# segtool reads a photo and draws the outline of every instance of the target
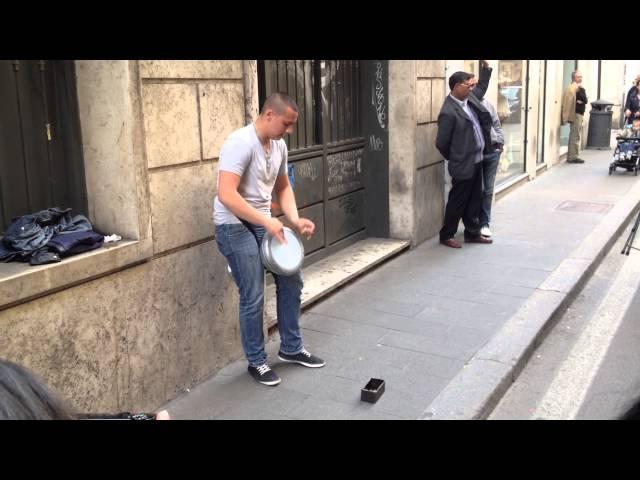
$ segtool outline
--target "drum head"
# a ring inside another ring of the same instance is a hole
[[[287,241],[287,244],[282,244],[276,238],[269,235],[264,236],[267,242],[265,254],[267,258],[265,260],[268,268],[278,274],[287,276],[296,273],[301,267],[304,256],[304,249],[301,241],[295,233],[287,227],[284,227],[284,235]]]

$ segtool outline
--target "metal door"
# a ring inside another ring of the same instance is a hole
[[[374,108],[366,102],[370,97],[362,93],[370,89],[370,76],[365,73],[371,71],[373,63],[353,60],[265,60],[258,63],[260,103],[272,92],[286,92],[296,100],[299,110],[298,122],[295,131],[286,138],[296,201],[301,215],[314,221],[316,225],[316,234],[308,241],[304,240],[307,264],[365,238],[372,226],[366,207],[370,193],[377,189],[376,198],[383,198],[383,207],[376,217],[378,223],[384,223],[386,205],[386,227],[388,232],[388,155],[385,150],[386,138],[378,132],[372,148],[365,140],[366,132],[375,127],[370,118],[376,117]],[[379,66],[377,71],[381,82],[386,85],[386,72],[383,76]],[[367,171],[368,161],[377,159],[376,167]],[[387,164],[386,178],[379,164]],[[381,173],[380,178],[372,179],[369,173]],[[384,104],[381,108],[386,109],[386,99],[383,95]],[[379,96],[376,103],[382,103]]]

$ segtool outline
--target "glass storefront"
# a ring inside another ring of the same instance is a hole
[[[496,183],[499,184],[510,178],[525,172],[524,154],[525,150],[524,134],[525,116],[525,64],[525,60],[499,60],[495,74],[497,74],[497,110],[501,119],[505,141],[505,148],[500,160],[496,177]]]
[[[545,139],[544,134],[546,109],[545,105],[546,101],[547,62],[546,60],[539,62],[539,88],[537,93],[538,95],[538,118],[537,141],[536,165],[541,165],[545,161],[544,157],[545,153]]]

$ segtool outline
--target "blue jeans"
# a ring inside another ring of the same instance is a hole
[[[482,226],[487,226],[490,224],[492,203],[496,173],[502,151],[496,151],[496,152],[484,155],[483,162],[483,187],[482,204],[479,217],[479,224]]]
[[[625,142],[620,144],[619,145],[619,152],[621,153],[625,153],[629,152],[634,153],[634,152],[636,148],[636,144],[629,142]]]
[[[264,269],[260,254],[260,245],[265,232],[265,228],[247,223],[216,225],[216,242],[221,253],[226,257],[239,290],[240,300],[239,317],[242,346],[250,366],[257,367],[266,363],[267,356],[264,345],[263,324],[264,294]],[[280,351],[286,354],[298,354],[303,348],[302,338],[299,325],[301,294],[303,285],[302,274],[299,272],[291,276],[274,275],[276,285],[278,326],[281,342]]]

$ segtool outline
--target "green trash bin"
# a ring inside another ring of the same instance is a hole
[[[612,116],[613,112],[612,109],[613,103],[608,101],[599,99],[591,103],[592,108],[590,112],[587,140],[587,148],[594,149],[611,149],[611,136]]]

